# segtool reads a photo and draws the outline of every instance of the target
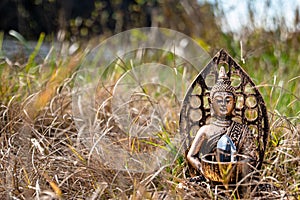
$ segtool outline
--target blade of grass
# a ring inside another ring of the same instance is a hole
[[[83,158],[84,157],[80,155],[74,147],[69,144],[65,143],[65,144],[78,158],[85,164],[87,164],[87,161]]]
[[[25,46],[25,48],[29,49],[28,43],[27,42],[23,36],[21,34],[14,30],[10,30],[9,32],[9,36],[10,35],[17,39],[21,44]]]
[[[61,198],[62,196],[62,192],[58,185],[53,181],[51,180],[49,176],[45,173],[43,175],[44,177],[50,185],[53,190],[58,197]]]
[[[25,68],[25,72],[28,73],[30,69],[34,66],[34,60],[38,54],[39,51],[43,43],[45,37],[45,33],[41,33],[36,46],[35,47],[34,51],[33,51],[29,57],[27,64]]]
[[[3,57],[4,54],[2,49],[3,45],[4,34],[5,33],[1,31],[0,34],[0,58]]]

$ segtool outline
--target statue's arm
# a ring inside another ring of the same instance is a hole
[[[199,152],[203,143],[204,140],[206,136],[205,129],[204,127],[201,127],[197,133],[188,152],[187,157],[188,162],[196,169],[200,171],[201,171],[201,162],[198,156],[199,156]]]

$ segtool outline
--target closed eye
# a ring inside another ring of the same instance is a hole
[[[232,99],[228,97],[226,99],[227,104],[228,103],[231,101],[232,101]]]

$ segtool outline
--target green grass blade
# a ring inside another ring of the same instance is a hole
[[[9,35],[13,36],[15,38],[23,45],[28,49],[29,49],[29,47],[26,40],[25,39],[21,34],[14,30],[10,30],[9,33]]]
[[[34,64],[34,60],[36,57],[43,43],[45,37],[45,33],[41,33],[36,46],[35,47],[34,51],[33,51],[29,57],[28,62],[26,66],[25,71],[28,72],[33,65]]]

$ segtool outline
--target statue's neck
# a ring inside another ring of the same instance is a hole
[[[230,116],[228,117],[223,117],[215,116],[212,122],[214,125],[222,127],[229,127],[231,124],[232,120]]]

